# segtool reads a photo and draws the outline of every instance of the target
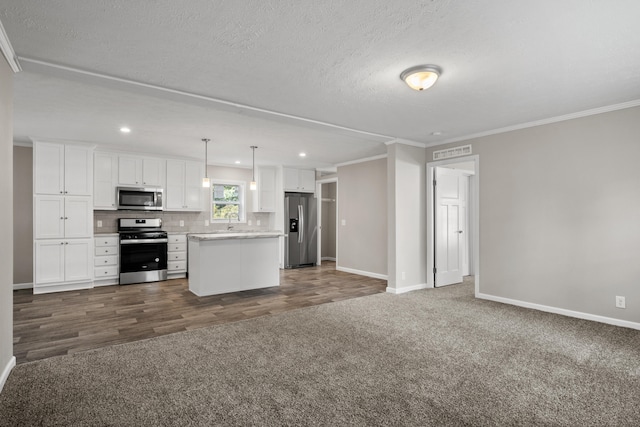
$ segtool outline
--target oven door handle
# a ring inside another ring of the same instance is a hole
[[[138,239],[124,240],[120,240],[120,244],[122,245],[135,244],[156,243],[168,243],[168,238],[163,238],[159,239]]]

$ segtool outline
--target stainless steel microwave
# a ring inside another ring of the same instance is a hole
[[[117,208],[120,210],[135,210],[158,211],[163,211],[163,189],[146,187],[117,187],[116,199],[117,201]]]

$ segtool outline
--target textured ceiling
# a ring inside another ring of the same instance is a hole
[[[348,1],[191,1],[0,0],[0,18],[25,71],[15,76],[15,139],[39,136],[120,145],[132,150],[200,157],[202,136],[214,139],[213,155],[219,164],[250,157],[249,145],[259,145],[259,162],[321,167],[386,152],[384,142],[397,138],[430,144],[572,113],[640,99],[640,25],[640,3],[636,0],[587,1],[581,0],[518,2],[505,0],[463,1],[352,0]],[[425,93],[411,91],[397,78],[405,68],[424,63],[438,64],[444,72],[434,87]],[[125,137],[116,130],[126,122],[134,131]],[[304,161],[296,155],[302,150],[310,153]],[[152,86],[132,85],[131,81]],[[92,76],[77,71],[98,73]]]

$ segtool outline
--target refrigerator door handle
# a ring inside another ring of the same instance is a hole
[[[303,205],[298,205],[299,222],[298,243],[302,243],[304,239],[304,223],[305,225],[304,216],[304,212]]]

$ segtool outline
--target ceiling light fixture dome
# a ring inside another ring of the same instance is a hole
[[[419,65],[421,66],[412,67],[404,71],[400,74],[400,78],[411,88],[418,91],[426,90],[435,84],[442,71],[441,71],[440,67],[433,65]]]

